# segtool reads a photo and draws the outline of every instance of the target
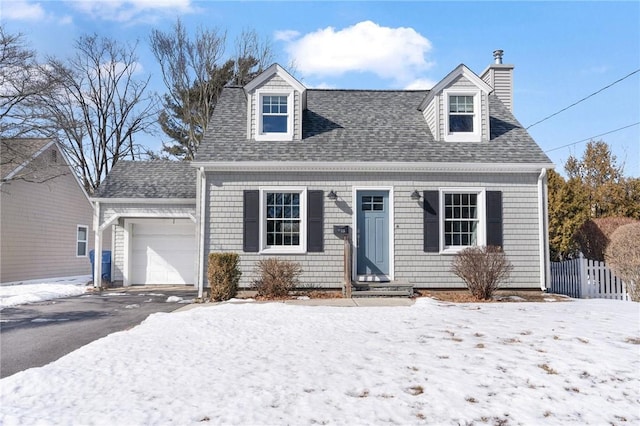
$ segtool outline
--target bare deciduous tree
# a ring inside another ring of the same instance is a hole
[[[244,31],[236,41],[235,58],[223,61],[226,41],[226,33],[216,29],[198,29],[193,37],[190,37],[181,21],[177,20],[172,30],[168,32],[153,30],[150,36],[150,46],[161,67],[163,79],[168,91],[163,98],[164,109],[159,116],[159,122],[164,132],[172,141],[163,145],[163,150],[176,158],[187,160],[193,159],[199,144],[207,129],[209,120],[223,87],[228,84],[245,84],[264,68],[272,58],[270,42],[260,40],[255,31]]]
[[[45,67],[37,62],[36,53],[28,47],[23,34],[9,34],[2,25],[0,28],[0,137],[6,139],[37,135],[40,128],[39,124],[31,112],[30,104],[36,95],[48,93],[55,89],[58,82],[50,73],[46,72]]]
[[[150,76],[139,76],[139,66],[134,46],[122,45],[112,39],[86,35],[80,37],[75,43],[75,55],[65,62],[51,58],[47,64],[47,71],[61,83],[55,93],[39,96],[36,103],[37,118],[56,135],[64,147],[73,167],[89,193],[93,193],[116,162],[122,158],[136,159],[146,151],[133,141],[136,134],[150,130],[156,113],[154,99],[146,94]]]
[[[159,118],[160,124],[167,135],[177,142],[176,147],[165,146],[165,150],[176,157],[189,160],[193,158],[202,134],[206,131],[209,118],[213,110],[217,93],[214,82],[210,82],[213,73],[217,70],[223,54],[227,34],[216,29],[206,30],[198,29],[194,39],[190,39],[182,22],[178,18],[171,32],[153,30],[150,37],[151,48],[161,67],[163,80],[168,90],[163,100],[165,108]]]

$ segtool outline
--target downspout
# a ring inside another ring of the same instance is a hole
[[[538,206],[539,228],[539,238],[540,278],[540,287],[544,292],[547,288],[548,277],[550,276],[549,251],[548,244],[548,227],[547,204],[547,176],[546,169],[542,167],[538,180]]]
[[[205,224],[205,198],[206,176],[203,166],[199,170],[200,185],[199,183],[199,209],[199,221],[198,225],[199,231],[198,254],[199,258],[198,277],[198,298],[203,299],[204,277],[204,268],[206,264],[205,259],[204,246],[205,234],[204,230]]]
[[[96,200],[94,207],[93,230],[94,228],[94,261],[93,288],[102,288],[102,240],[101,242],[102,231],[100,228],[100,203]]]

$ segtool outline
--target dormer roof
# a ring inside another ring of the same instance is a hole
[[[275,63],[268,68],[255,78],[244,86],[245,93],[248,93],[259,87],[275,75],[277,75],[286,81],[294,89],[302,93],[306,92],[306,87],[297,80],[282,67],[279,64]]]
[[[479,89],[487,94],[491,93],[493,89],[465,65],[461,64],[453,70],[430,90],[428,94],[420,104],[419,109],[422,110],[432,101],[433,97],[441,93],[446,88],[452,84],[458,77],[462,76],[474,84]]]

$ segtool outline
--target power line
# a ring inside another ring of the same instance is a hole
[[[527,130],[532,127],[549,119],[586,100],[622,81],[635,74],[640,72],[640,68],[606,86],[591,94],[564,108],[526,127]]]
[[[547,150],[544,152],[546,153],[564,148],[583,142],[589,141],[598,137],[613,133],[640,124],[640,121],[639,121],[632,124],[613,130],[597,135],[575,142],[558,147]]]

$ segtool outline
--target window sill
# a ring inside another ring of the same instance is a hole
[[[483,141],[480,135],[475,133],[470,134],[449,134],[444,137],[445,142],[468,142],[479,143]]]
[[[440,250],[440,254],[443,255],[454,255],[462,251],[467,248],[476,247],[475,245],[470,245],[468,246],[464,246],[448,247]]]
[[[293,133],[262,133],[255,135],[255,140],[258,141],[293,141]]]
[[[290,248],[280,247],[271,247],[269,248],[265,248],[260,251],[259,254],[270,255],[275,255],[296,254],[306,254],[306,250],[302,247],[294,247]]]

